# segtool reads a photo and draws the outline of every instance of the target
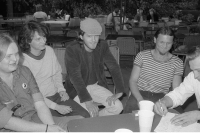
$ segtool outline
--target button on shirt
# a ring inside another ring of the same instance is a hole
[[[13,90],[11,90],[9,86],[0,78],[0,131],[7,123],[11,117],[13,113],[11,110],[15,105],[19,104],[22,106],[16,110],[14,114],[14,115],[23,119],[26,119],[31,118],[32,115],[36,113],[35,107],[34,106],[34,102],[41,101],[43,101],[43,97],[39,90],[39,89],[35,80],[31,72],[27,67],[19,65],[16,71],[13,72]]]

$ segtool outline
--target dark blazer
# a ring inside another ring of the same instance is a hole
[[[65,87],[68,94],[72,99],[78,95],[81,103],[84,102],[92,100],[92,99],[86,88],[88,84],[89,76],[89,69],[88,62],[86,54],[86,51],[84,47],[80,42],[76,41],[75,42],[71,44],[66,47],[65,60],[67,72],[68,73],[65,80]],[[107,66],[111,74],[112,75],[116,90],[116,93],[124,92],[124,83],[122,75],[120,68],[115,59],[112,55],[110,51],[106,42],[104,41],[100,41],[97,45],[96,49],[92,52],[93,54],[93,61],[95,69],[96,75],[98,81],[98,85],[108,88],[108,87],[104,73],[104,63]]]

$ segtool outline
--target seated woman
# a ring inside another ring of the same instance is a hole
[[[80,115],[84,117],[90,117],[89,113],[77,103],[71,99],[69,98],[68,94],[67,94],[62,82],[62,74],[61,76],[62,69],[58,61],[53,49],[49,46],[46,45],[46,39],[47,31],[46,27],[41,24],[34,21],[33,21],[26,23],[22,28],[19,34],[19,40],[18,38],[20,48],[23,53],[24,58],[23,65],[27,66],[30,69],[34,76],[41,92],[43,95],[45,99],[45,101],[51,112],[53,116],[67,116]]]
[[[0,95],[0,131],[7,131],[36,132],[43,132],[47,131],[56,132],[63,131],[67,130],[67,122],[72,119],[82,118],[80,116],[60,117],[52,117],[51,113],[45,103],[43,97],[31,72],[27,67],[21,65],[19,62],[21,55],[20,51],[15,41],[11,36],[7,34],[1,33],[0,36]]]

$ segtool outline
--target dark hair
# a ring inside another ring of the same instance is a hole
[[[28,22],[22,27],[22,28],[19,33],[18,42],[18,44],[22,52],[25,53],[30,51],[30,45],[29,43],[31,42],[34,35],[36,31],[37,31],[39,35],[46,37],[49,35],[49,31],[47,27],[45,25],[41,24],[38,22],[32,20]]]
[[[200,46],[193,46],[193,47],[189,49],[187,53],[187,57],[189,61],[192,60],[193,60],[200,55]]]
[[[12,36],[7,33],[0,33],[0,62],[3,60],[6,54],[8,48],[11,43],[15,43],[17,45],[20,57],[22,55],[20,50],[14,38],[12,37],[10,37]]]
[[[37,5],[36,7],[36,11],[42,11],[42,5]]]
[[[119,14],[119,8],[115,8],[114,12],[117,14],[118,12]]]
[[[173,30],[167,26],[166,27],[162,27],[157,30],[154,36],[155,38],[159,38],[158,37],[159,34],[172,36],[175,37],[175,34]]]

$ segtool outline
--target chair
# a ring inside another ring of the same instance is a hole
[[[133,35],[142,35],[144,39],[144,29],[141,27],[132,27]]]
[[[157,22],[158,26],[160,27],[164,27],[165,25],[165,23],[163,22]]]
[[[78,38],[79,37],[79,33],[77,31],[71,30],[67,32],[67,37],[77,37]]]
[[[133,31],[131,30],[119,30],[118,33],[120,35],[133,35]]]
[[[175,22],[173,21],[170,21],[166,22],[166,24],[168,27],[176,25],[175,24]]]
[[[147,27],[149,23],[147,22],[139,22],[139,27]]]
[[[133,60],[132,56],[133,58],[136,54],[136,50],[137,48],[135,41],[136,40],[132,37],[118,37],[117,40],[117,45],[119,48],[120,58],[120,60],[122,56],[129,57],[127,56],[131,57],[131,61]]]
[[[46,20],[43,18],[35,18],[37,22],[39,22],[40,23],[41,22]]]
[[[181,27],[179,26],[175,34],[176,36],[178,45],[182,45],[185,37],[187,35],[189,35],[189,31],[188,27],[184,26],[185,27]]]

